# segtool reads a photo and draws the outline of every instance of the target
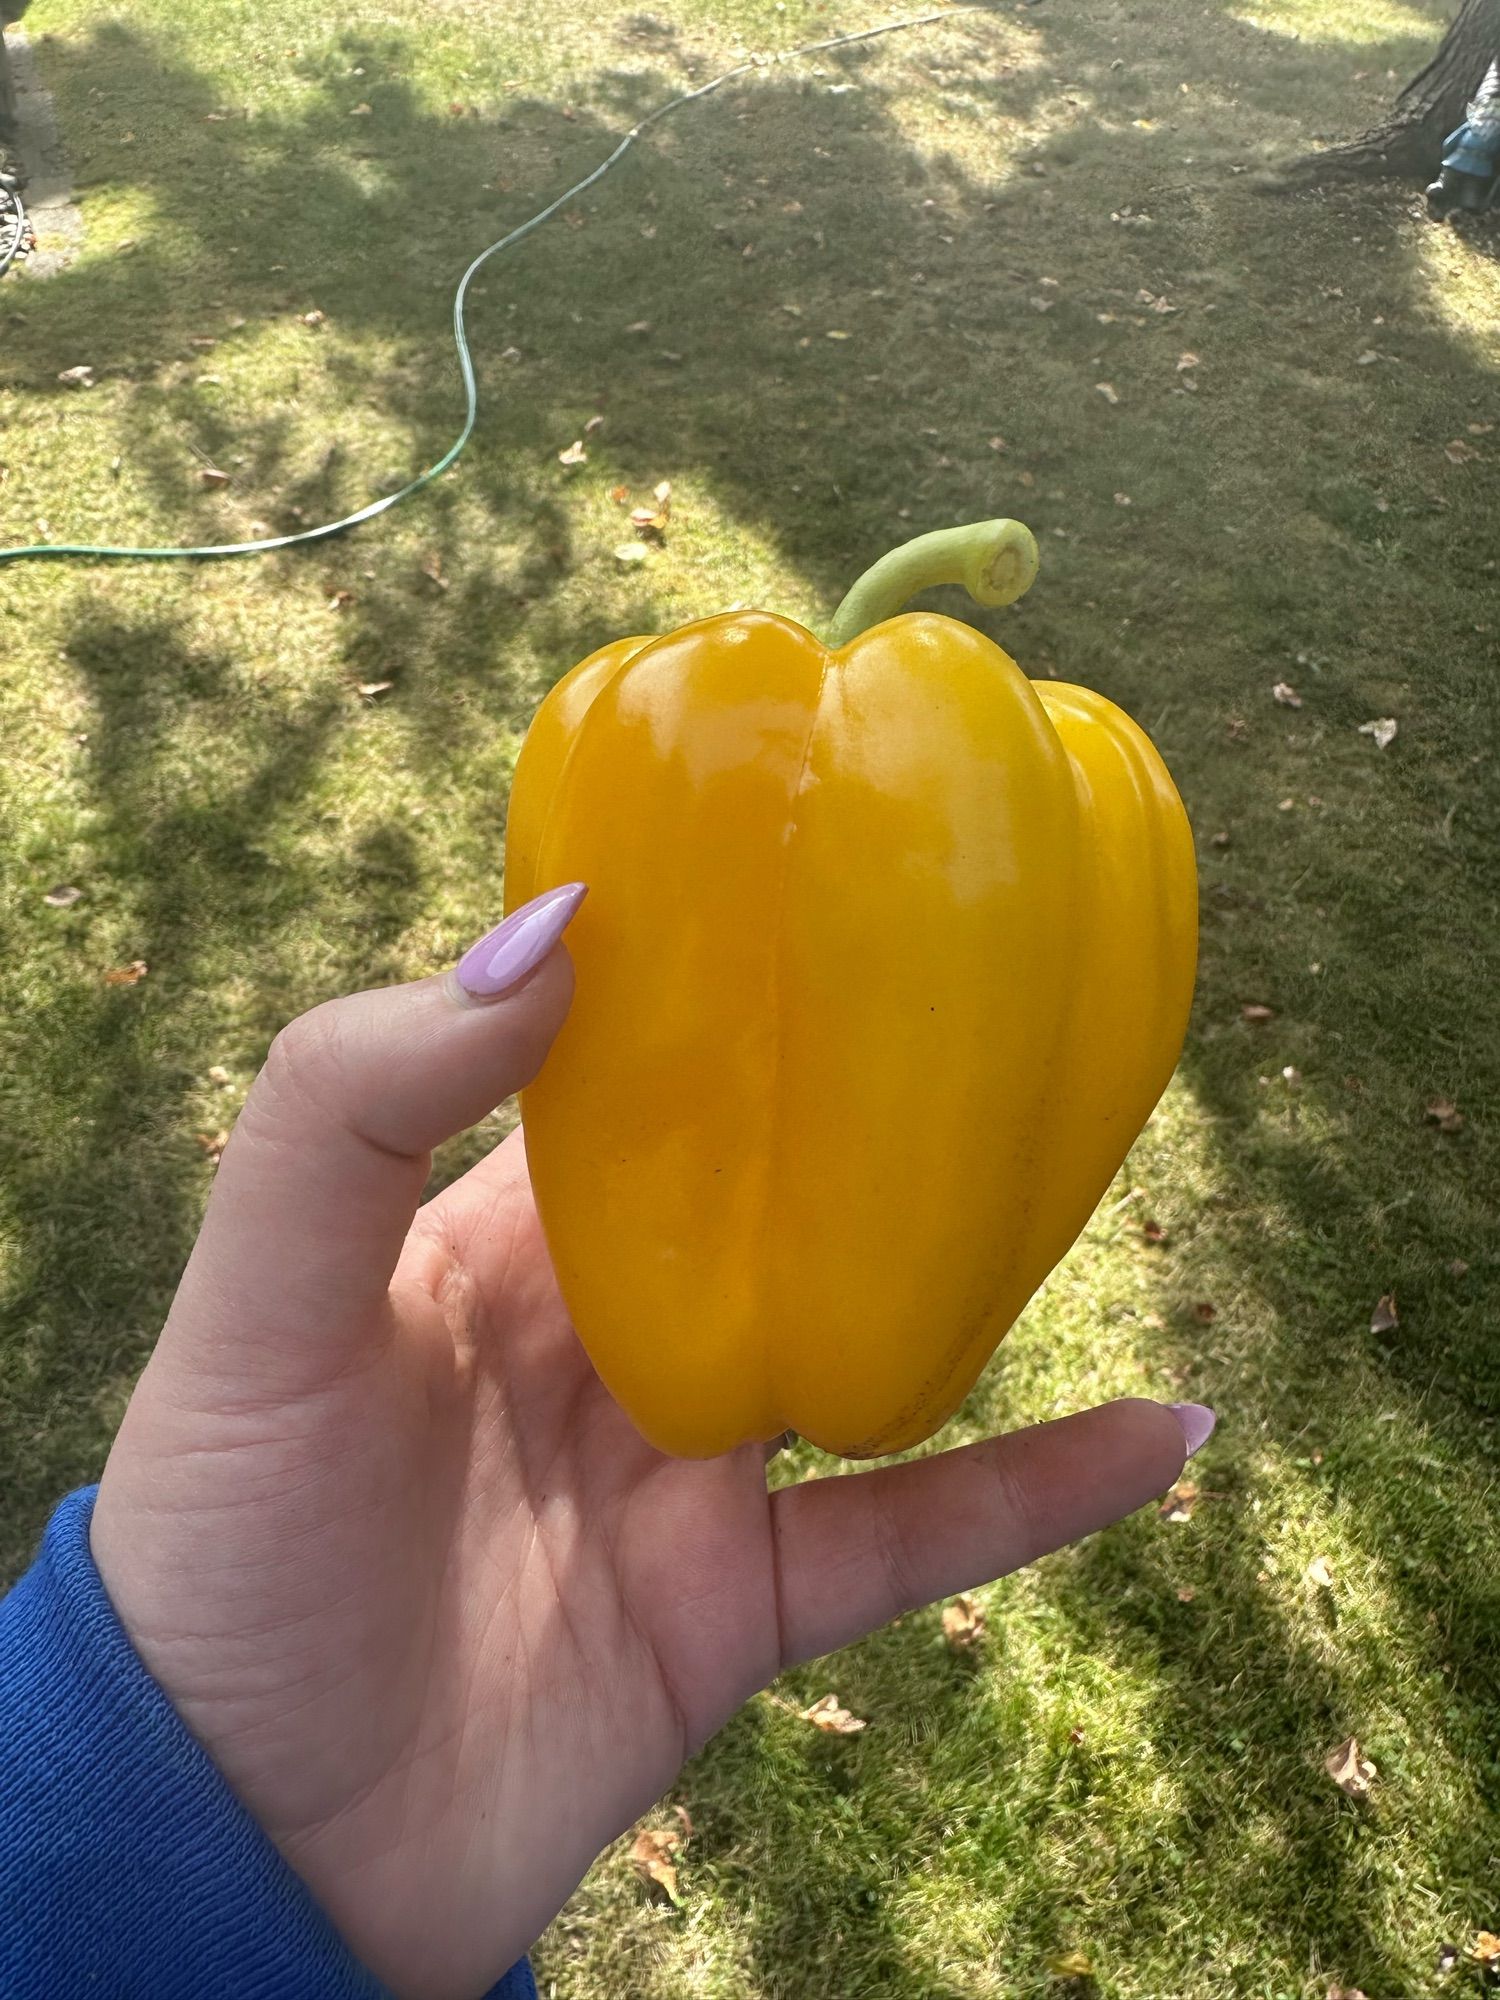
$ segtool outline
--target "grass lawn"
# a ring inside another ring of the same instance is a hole
[[[1262,163],[1368,121],[1429,51],[1446,10],[1432,0],[1046,0],[764,73],[676,117],[601,187],[488,276],[473,317],[485,412],[472,452],[439,487],[373,529],[315,552],[218,567],[1,569],[0,1334],[0,1566],[20,1568],[54,1497],[93,1474],[168,1300],[212,1178],[212,1152],[278,1024],[325,995],[440,967],[497,917],[506,790],[520,733],[544,688],[603,639],[751,601],[816,619],[884,546],[928,526],[1013,511],[1042,537],[1045,571],[1025,604],[985,620],[1029,670],[1099,686],[1149,727],[1177,775],[1200,839],[1204,947],[1195,1022],[1177,1081],[1090,1230],[1018,1326],[944,1443],[1123,1392],[1206,1399],[1222,1413],[1189,1519],[1147,1514],[980,1596],[988,1633],[954,1653],[933,1610],[805,1672],[745,1711],[686,1772],[676,1799],[692,1816],[678,1909],[647,1894],[622,1848],[605,1857],[536,1953],[543,1994],[566,2000],[1323,1999],[1334,1985],[1386,2000],[1479,1992],[1474,1933],[1500,1927],[1500,1595],[1496,1559],[1500,1141],[1500,792],[1495,717],[1500,598],[1500,234],[1432,228],[1405,187],[1270,197],[1253,184]],[[600,157],[635,115],[738,56],[888,17],[865,0],[369,6],[38,0],[27,20],[79,180],[87,246],[63,275],[0,285],[0,539],[217,540],[329,518],[438,455],[460,413],[445,317],[463,263]],[[673,483],[666,546],[627,566],[628,507]],[[1323,1762],[1352,1733],[1379,1769],[1368,1800],[1346,1798]],[[833,1689],[869,1728],[825,1737],[788,1710]],[[583,465],[558,462],[597,414]]]

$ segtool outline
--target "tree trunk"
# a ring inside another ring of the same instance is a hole
[[[1354,175],[1408,175],[1430,180],[1438,171],[1444,137],[1463,121],[1466,102],[1475,93],[1488,65],[1500,55],[1500,0],[1464,0],[1429,64],[1400,91],[1388,122],[1363,136],[1298,161],[1291,172],[1314,181]]]
[[[17,125],[18,111],[10,56],[4,40],[3,27],[0,27],[0,144],[15,138]]]

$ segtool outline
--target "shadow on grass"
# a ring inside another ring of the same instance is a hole
[[[1200,1273],[1236,1265],[1274,1325],[1274,1353],[1251,1364],[1228,1332],[1175,1345],[1196,1386],[1285,1441],[1367,1370],[1441,1427],[1443,1478],[1471,1517],[1493,1469],[1494,1344],[1480,1289],[1493,1255],[1493,1141],[1390,1133],[1443,1091],[1494,1101],[1492,852],[1500,829],[1488,724],[1491,665],[1462,576],[1492,559],[1486,468],[1446,470],[1441,448],[1495,393],[1486,360],[1434,310],[1434,274],[1394,192],[1260,200],[1229,169],[1259,163],[1289,95],[1333,109],[1356,62],[1348,47],[1277,42],[1216,9],[1194,34],[1104,8],[1038,13],[1032,42],[1006,19],[949,26],[899,59],[925,73],[918,133],[896,100],[889,48],[829,60],[846,92],[777,72],[666,129],[600,193],[494,273],[474,312],[486,418],[462,473],[418,505],[447,590],[386,564],[378,530],[345,546],[373,570],[337,641],[351,679],[396,665],[405,756],[435,772],[520,720],[538,692],[494,665],[523,634],[561,670],[618,630],[658,623],[650,586],[610,577],[585,611],[559,589],[579,559],[554,457],[596,410],[607,418],[588,478],[644,487],[669,459],[831,605],[858,564],[900,534],[968,515],[1023,510],[1047,536],[1049,585],[994,629],[1028,666],[1099,685],[1158,734],[1202,833],[1230,830],[1230,846],[1205,852],[1204,978],[1184,1071],[1214,1135],[1217,1188],[1167,1301],[1180,1327]],[[427,459],[455,427],[443,315],[463,259],[605,153],[619,125],[670,93],[662,59],[692,52],[639,29],[631,73],[601,79],[603,115],[518,100],[498,116],[435,116],[407,81],[400,37],[342,35],[302,67],[313,101],[295,116],[221,117],[220,87],[141,31],[113,25],[47,56],[68,124],[83,131],[99,91],[143,128],[132,149],[102,139],[82,170],[148,194],[162,241],[27,290],[0,369],[44,394],[74,350],[134,385],[154,441],[141,463],[163,502],[182,494],[181,462],[151,427],[161,413],[216,454],[242,453],[284,527],[362,503],[385,468],[348,449],[304,465],[284,411],[230,422],[201,383],[158,379],[200,333],[233,350],[224,293],[252,332],[318,308],[333,331],[384,343],[375,368],[310,334],[307,363],[381,405]],[[422,904],[422,864],[396,823],[354,860],[376,888],[371,930],[350,928],[336,877],[300,869],[271,835],[309,813],[342,713],[335,693],[260,729],[232,791],[173,789],[164,726],[188,702],[242,729],[228,663],[161,626],[113,624],[101,596],[69,650],[99,715],[90,780],[154,974],[139,990],[58,993],[32,1024],[35,1090],[56,1109],[18,1184],[27,1255],[20,1323],[39,1328],[26,1394],[42,1433],[62,1408],[81,1411],[20,1480],[37,1516],[55,1468],[87,1455],[97,1418],[75,1398],[144,1353],[192,1234],[203,1166],[161,1142],[189,1095],[176,1014],[228,969],[221,938],[200,951],[195,911],[233,909],[238,969],[264,1037],[314,994],[280,949],[285,918],[324,903],[331,942],[319,985],[356,984]],[[1246,1864],[1236,1818],[1249,1798],[1289,1857],[1279,1936],[1289,1966],[1316,1948],[1389,1996],[1412,1990],[1410,1964],[1354,1854],[1356,1820],[1306,1753],[1351,1726],[1341,1673],[1267,1608],[1253,1521],[1223,1530],[1212,1626],[1176,1603],[1142,1526],[1116,1532],[1057,1571],[1057,1600],[1078,1636],[1152,1675],[1167,1737],[1194,1745],[1192,1799],[1121,1891],[1146,1917],[1199,1857],[1229,1917],[1264,1915],[1266,1886]],[[1468,1568],[1454,1597],[1452,1524],[1382,1466],[1329,1467],[1450,1676],[1446,1721],[1455,1757],[1486,1769],[1497,1601]],[[895,1992],[912,1971],[885,1907],[897,1859],[888,1825],[776,1885],[725,1884],[746,1910],[766,1993],[817,1991],[850,1950]],[[808,1801],[760,1787],[748,1821],[735,1776],[765,1725],[754,1710],[719,1741],[693,1778],[704,1837],[765,1854],[800,1838]],[[965,1673],[895,1633],[852,1655],[843,1692],[874,1710],[922,1698],[933,1731],[964,1727]],[[68,1225],[120,1171],[138,1175],[143,1233],[77,1273]],[[874,1743],[810,1745],[796,1781],[827,1801],[851,1790]],[[1488,1835],[1482,1802],[1443,1832],[1452,1879],[1480,1881]],[[1263,1116],[1282,1067],[1298,1068],[1307,1132]],[[1057,1882],[1026,1922],[1039,1947],[1064,1946]],[[1357,725],[1400,707],[1403,737],[1383,763]],[[1399,1282],[1401,1328],[1368,1336],[1369,1305]],[[54,1075],[49,1049],[97,1048],[88,1074]],[[1259,1042],[1238,1017],[1248,1000],[1278,1010]],[[1302,686],[1304,712],[1269,706],[1275,679]],[[1190,90],[1164,115],[1162,75],[1178,66]],[[1403,37],[1382,55],[1406,74],[1423,50]],[[1021,125],[1029,139],[1012,154],[986,136]],[[494,539],[474,560],[476,516]]]

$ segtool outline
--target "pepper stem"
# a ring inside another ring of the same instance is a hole
[[[961,583],[976,602],[989,608],[1016,601],[1036,578],[1040,555],[1033,533],[1019,521],[997,519],[926,533],[888,552],[858,579],[835,611],[826,643],[841,649],[866,630],[898,613],[910,597],[931,586]]]

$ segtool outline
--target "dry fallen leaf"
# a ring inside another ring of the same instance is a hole
[[[1211,836],[1210,844],[1215,848],[1226,849],[1231,845],[1231,836],[1229,832],[1221,830]]]
[[[1452,464],[1461,464],[1481,456],[1479,450],[1462,438],[1455,438],[1444,445],[1444,455]]]
[[[82,364],[61,371],[56,378],[62,385],[72,388],[90,388],[95,386],[94,371],[92,365]]]
[[[1390,1331],[1397,1327],[1399,1323],[1395,1294],[1384,1294],[1379,1299],[1371,1314],[1370,1331],[1377,1334]]]
[[[985,1631],[986,1621],[984,1611],[971,1596],[960,1595],[945,1607],[942,1614],[942,1629],[948,1645],[955,1650],[971,1649]]]
[[[650,553],[646,543],[638,540],[617,546],[613,552],[615,560],[623,564],[634,564],[646,561]]]
[[[1425,1116],[1427,1120],[1437,1125],[1440,1131],[1446,1134],[1456,1134],[1464,1129],[1465,1117],[1451,1100],[1440,1097],[1430,1101],[1425,1108]]]
[[[836,1695],[830,1692],[801,1712],[802,1718],[824,1732],[845,1735],[857,1733],[868,1727],[866,1721],[857,1717],[841,1706]]]
[[[222,1128],[214,1132],[201,1131],[195,1134],[196,1142],[208,1160],[216,1164],[221,1156],[229,1138],[228,1130]]]
[[[47,906],[57,908],[69,908],[82,897],[83,891],[76,886],[67,884],[58,884],[45,893],[42,899]]]
[[[665,479],[657,483],[653,490],[653,496],[659,507],[666,509],[669,505],[672,493],[671,483]]]
[[[674,1858],[684,1845],[684,1834],[674,1829],[644,1829],[637,1836],[632,1846],[630,1860],[641,1878],[662,1888],[674,1903],[679,1902],[678,1876]]]
[[[1194,1305],[1193,1310],[1194,1318],[1201,1324],[1211,1324],[1217,1317],[1216,1307],[1210,1301],[1200,1301]]]
[[[1372,737],[1377,747],[1384,750],[1397,735],[1398,725],[1395,718],[1381,718],[1369,721],[1358,726],[1358,732]]]
[[[1326,2000],[1367,2000],[1367,1997],[1361,1989],[1346,1987],[1335,1982],[1329,1986],[1327,1993]]]
[[[1148,1244],[1161,1245],[1167,1240],[1167,1233],[1164,1227],[1154,1219],[1145,1219],[1141,1225],[1143,1238]]]
[[[341,611],[348,608],[354,601],[354,593],[347,588],[341,587],[334,590],[330,595],[327,601],[328,609],[335,611]]]
[[[853,337],[850,332],[840,329],[831,329],[826,331],[825,337],[831,340],[838,341],[848,340]]]
[[[215,467],[205,466],[198,470],[198,479],[203,486],[211,488],[220,488],[230,484],[230,475]]]
[[[389,691],[395,684],[393,680],[387,680],[371,681],[358,684],[357,691],[360,696],[372,700]]]
[[[448,581],[443,572],[443,560],[440,552],[431,549],[422,556],[420,563],[421,573],[439,589],[448,589]]]
[[[1500,1936],[1480,1929],[1468,1949],[1471,1958],[1486,1968],[1500,1967]]]
[[[1180,373],[1195,369],[1201,365],[1199,355],[1190,351],[1185,351],[1180,355],[1176,365],[1176,370]]]
[[[1117,405],[1120,400],[1119,394],[1111,383],[1106,381],[1094,384],[1096,393],[1100,394],[1108,404],[1112,406]]]
[[[232,1081],[231,1074],[228,1069],[221,1065],[216,1064],[209,1067],[207,1074],[209,1081],[220,1087],[227,1086]]]
[[[1449,1261],[1446,1267],[1450,1276],[1460,1279],[1468,1274],[1470,1267],[1469,1262],[1462,1258],[1454,1258]]]
[[[314,308],[301,316],[301,323],[311,328],[324,324],[326,320],[326,314],[320,309]]]
[[[1333,1572],[1326,1557],[1320,1555],[1314,1557],[1307,1567],[1305,1574],[1307,1580],[1319,1588],[1332,1590],[1334,1583]]]
[[[588,453],[581,439],[578,439],[557,453],[558,462],[566,466],[578,465],[587,462]]]
[[[1356,1738],[1351,1736],[1329,1753],[1325,1758],[1324,1767],[1328,1775],[1348,1796],[1358,1799],[1366,1798],[1378,1773],[1375,1765],[1361,1750]]]
[[[1300,708],[1303,704],[1302,696],[1291,686],[1283,681],[1279,681],[1272,686],[1273,699],[1280,705],[1296,709]]]
[[[1190,1519],[1201,1495],[1200,1489],[1195,1482],[1189,1479],[1180,1479],[1167,1493],[1159,1505],[1159,1515],[1168,1522],[1181,1523]]]
[[[1197,1594],[1193,1586],[1180,1586],[1175,1593],[1179,1602],[1186,1603],[1192,1602]]]
[[[119,967],[106,972],[104,976],[104,984],[112,986],[135,986],[147,975],[149,968],[146,962],[138,959],[125,966]]]
[[[1077,1948],[1071,1951],[1050,1955],[1047,1960],[1048,1970],[1057,1977],[1075,1979],[1090,1978],[1093,1972],[1093,1962],[1087,1953]]]
[[[592,436],[602,429],[606,419],[602,413],[596,413],[587,420],[583,428],[585,437]]]
[[[991,450],[999,453],[1004,451],[1006,447],[1004,438],[998,434],[991,436],[988,440],[988,445]]]
[[[1244,1003],[1241,1008],[1241,1016],[1247,1023],[1263,1025],[1275,1018],[1275,1010],[1269,1006],[1261,1003]]]

